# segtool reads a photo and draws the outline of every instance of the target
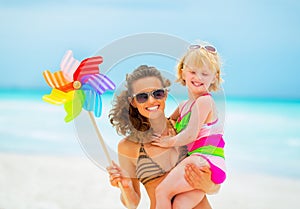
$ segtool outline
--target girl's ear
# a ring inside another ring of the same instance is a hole
[[[218,79],[219,74],[217,73],[216,73],[213,80],[212,79],[212,84],[215,84]]]
[[[184,81],[185,81],[185,75],[184,70],[185,69],[181,68],[181,76]]]

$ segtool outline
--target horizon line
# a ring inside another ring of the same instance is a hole
[[[225,94],[225,98],[227,98],[231,100],[232,101],[248,101],[257,102],[261,101],[272,102],[293,102],[300,103],[300,97],[294,96],[296,97],[285,97],[273,96],[249,95]],[[15,87],[0,87],[0,95],[8,95],[9,93],[13,94],[10,96],[14,96],[25,94],[29,94],[34,92],[35,95],[51,93],[49,92],[52,90],[47,87],[29,87],[25,88]],[[111,94],[115,91],[110,91],[103,93],[106,94]]]

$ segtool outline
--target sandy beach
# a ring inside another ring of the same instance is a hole
[[[54,156],[32,155],[0,153],[0,208],[3,209],[102,209],[112,208],[110,209],[124,208],[119,201],[119,190],[110,186],[106,172],[95,165],[84,155],[75,157],[67,156]],[[285,208],[296,209],[300,192],[300,180],[296,180],[253,174],[254,175],[231,172],[218,194],[209,196],[210,201],[214,209],[280,209]],[[144,189],[142,192],[143,196],[139,208],[146,209],[149,204]]]

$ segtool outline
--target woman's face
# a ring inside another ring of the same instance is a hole
[[[152,94],[148,94],[148,100],[143,103],[138,102],[136,97],[135,96],[131,102],[132,105],[138,109],[139,113],[145,117],[150,119],[154,119],[164,115],[165,103],[167,97],[167,93],[166,91],[166,96],[161,99],[155,99]],[[140,93],[145,93],[152,92],[156,90],[164,88],[160,80],[156,77],[147,77],[135,81],[133,82],[132,87],[133,95],[136,95]]]

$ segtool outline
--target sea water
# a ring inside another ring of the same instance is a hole
[[[225,154],[229,172],[233,169],[245,172],[263,173],[294,178],[300,178],[300,109],[300,100],[247,99],[235,98],[226,98],[224,102],[225,130],[224,136],[226,143]],[[78,155],[85,153],[91,160],[104,167],[106,162],[101,145],[96,135],[89,135],[93,130],[92,125],[87,122],[87,113],[83,110],[76,122],[64,123],[65,112],[63,106],[51,105],[42,101],[42,95],[50,92],[46,91],[32,91],[0,90],[0,152],[31,154],[60,155]],[[103,109],[101,117],[96,119],[98,127],[112,158],[116,160],[117,142],[123,138],[117,134],[109,122],[108,116],[114,94],[109,93],[102,96]],[[168,116],[176,107],[176,102],[168,101],[166,112]]]

